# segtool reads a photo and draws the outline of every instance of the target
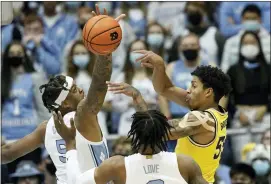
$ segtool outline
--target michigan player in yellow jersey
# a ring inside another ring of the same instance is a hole
[[[202,171],[204,179],[213,184],[215,172],[219,165],[221,154],[223,150],[223,145],[226,138],[226,127],[228,115],[226,111],[219,104],[220,99],[224,96],[227,96],[231,90],[231,84],[229,76],[216,67],[206,66],[199,66],[191,74],[193,77],[190,88],[186,90],[178,87],[174,86],[166,74],[164,61],[160,56],[150,51],[142,50],[134,52],[142,54],[136,61],[141,62],[141,66],[146,67],[153,68],[152,82],[156,92],[170,100],[183,106],[189,107],[192,110],[181,119],[171,120],[171,122],[174,128],[170,132],[170,139],[174,140],[178,139],[176,150],[176,153],[181,153],[191,156],[199,165]]]

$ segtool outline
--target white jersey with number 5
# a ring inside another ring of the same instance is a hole
[[[56,168],[56,172],[57,184],[66,184],[67,182],[66,169],[66,156],[65,158],[66,152],[66,147],[65,142],[62,138],[57,132],[55,128],[53,117],[51,117],[48,122],[47,124],[45,136],[45,147],[53,162]],[[67,126],[70,126],[70,120],[67,121],[66,114],[63,119]]]
[[[137,183],[144,184],[188,184],[181,175],[178,166],[177,157],[175,153],[163,152],[158,153],[158,154],[150,156],[144,156],[140,154],[136,154],[126,157],[125,156],[126,179],[126,184],[139,184]]]

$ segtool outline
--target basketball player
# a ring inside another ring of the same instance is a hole
[[[80,172],[99,166],[103,160],[109,157],[106,143],[99,126],[97,118],[97,114],[102,106],[107,89],[106,81],[110,79],[112,67],[112,54],[104,56],[98,56],[97,60],[94,67],[93,75],[93,79],[86,97],[85,99],[83,89],[78,88],[71,77],[59,75],[50,79],[48,83],[41,86],[40,89],[44,89],[42,99],[45,106],[49,111],[58,112],[59,117],[60,116],[64,115],[64,122],[68,125],[71,118],[74,118],[76,127],[76,142],[78,153],[82,160],[78,159],[80,170]],[[2,147],[2,163],[8,163],[34,150],[39,147],[44,143],[47,150],[57,170],[56,175],[58,180],[58,184],[67,183],[68,181],[66,171],[66,149],[65,142],[57,132],[54,125],[54,116],[47,121],[43,122],[34,132],[23,138],[15,142]],[[74,141],[71,141],[69,149],[73,149],[75,145]],[[116,18],[117,22],[126,15],[123,14]],[[96,4],[96,10],[98,16],[100,13],[99,8]],[[69,152],[70,154],[77,155],[75,149],[73,152]],[[86,158],[89,162],[83,162]],[[70,184],[75,182],[69,181]]]
[[[188,106],[192,111],[188,113],[181,119],[177,119],[169,120],[174,128],[170,130],[169,140],[174,140],[179,139],[175,151],[178,154],[183,154],[191,156],[199,165],[206,181],[213,183],[216,170],[218,168],[224,142],[226,138],[226,129],[228,114],[223,108],[218,105],[219,100],[225,95],[229,95],[231,88],[229,77],[216,67],[206,66],[199,66],[191,73],[193,77],[190,88],[186,91],[183,89],[173,86],[165,73],[164,62],[159,56],[151,52],[143,51],[138,52],[144,54],[139,60],[143,66],[151,67],[154,68],[153,73],[153,84],[155,89],[158,93],[179,104]],[[109,87],[108,91],[112,91],[116,93],[130,94],[132,89],[130,85],[123,83],[112,83],[108,82]]]
[[[112,157],[106,160],[98,167],[90,170],[78,176],[76,184],[105,184],[112,180],[116,184],[162,184],[208,184],[203,178],[200,168],[192,158],[184,155],[166,152],[166,141],[168,138],[168,133],[171,127],[165,116],[158,111],[154,110],[148,110],[143,111],[138,111],[132,116],[133,120],[131,129],[127,135],[132,138],[132,149],[136,154],[127,157],[117,156]]]

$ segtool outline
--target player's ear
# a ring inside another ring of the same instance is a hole
[[[213,93],[213,89],[211,88],[207,88],[205,91],[205,95],[206,97],[210,97]]]

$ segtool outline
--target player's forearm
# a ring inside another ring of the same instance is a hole
[[[169,140],[177,140],[177,139],[189,136],[193,134],[194,128],[199,128],[197,127],[185,127],[183,128],[179,126],[179,122],[183,119],[182,118],[180,119],[175,119],[169,120],[169,123],[173,128],[170,129],[169,136]]]
[[[155,90],[158,94],[163,95],[163,92],[168,88],[173,87],[173,85],[166,73],[164,64],[162,67],[162,65],[160,66],[154,67],[152,78],[153,85]]]
[[[143,110],[143,112],[148,110],[148,108],[147,104],[143,98],[140,92],[137,90],[136,96],[135,94],[133,98],[133,103],[135,108],[137,112],[142,112]]]
[[[100,111],[103,105],[105,97],[107,90],[107,86],[106,81],[109,81],[111,76],[112,70],[112,53],[108,55],[102,56],[98,56],[97,60],[95,64],[92,76],[92,83],[91,83],[87,97],[87,106],[89,109],[91,113],[96,114]]]

